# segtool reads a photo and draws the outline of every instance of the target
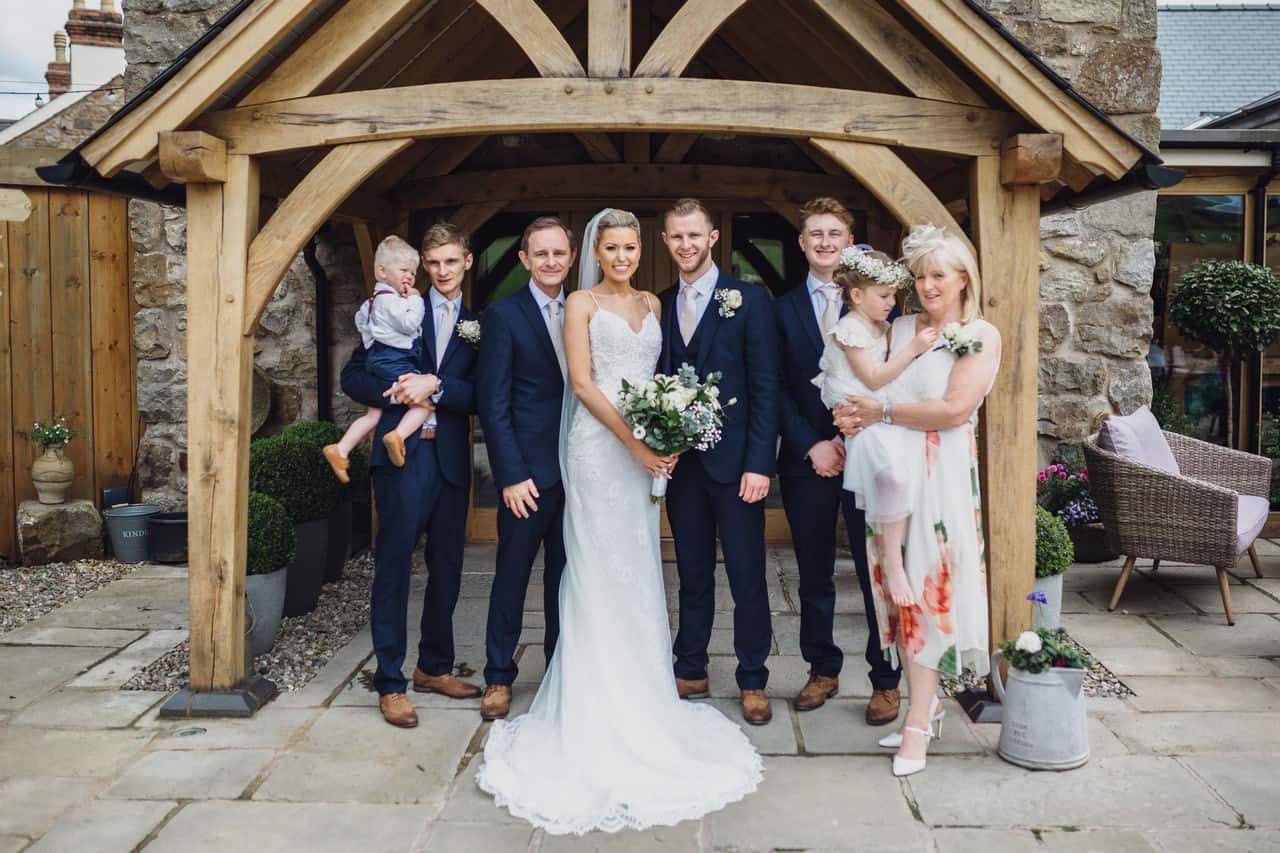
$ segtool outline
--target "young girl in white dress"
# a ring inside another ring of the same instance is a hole
[[[850,396],[872,397],[885,401],[887,412],[894,399],[892,383],[918,356],[932,349],[937,339],[937,331],[927,327],[890,359],[888,318],[896,303],[896,292],[913,284],[912,273],[882,252],[851,247],[843,251],[840,264],[832,280],[842,289],[849,310],[828,334],[819,366],[822,372],[812,381],[820,388],[823,403],[833,410]],[[857,506],[865,511],[867,522],[876,524],[883,538],[884,548],[882,565],[889,594],[898,605],[910,604],[912,596],[903,565],[901,548],[906,525],[920,481],[923,433],[886,423],[875,425],[846,440],[843,487],[857,495]]]

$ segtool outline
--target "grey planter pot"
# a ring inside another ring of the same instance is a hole
[[[260,575],[250,575],[246,577],[246,597],[251,608],[253,623],[250,639],[251,655],[255,657],[268,653],[273,646],[282,621],[287,579],[290,567],[287,565],[277,571]]]
[[[1060,574],[1044,578],[1036,577],[1034,587],[1035,591],[1044,593],[1048,603],[1033,606],[1034,628],[1045,628],[1056,631],[1061,626],[1061,612],[1063,592],[1063,579],[1065,572]]]
[[[306,615],[315,609],[322,590],[326,565],[329,522],[327,517],[295,524],[296,547],[287,587],[284,614],[290,617]]]
[[[1000,757],[1009,762],[1032,770],[1066,770],[1081,766],[1088,760],[1089,750],[1083,681],[1085,669],[1053,668],[1040,673],[1028,673],[1010,666],[1007,686],[1000,677],[1000,650],[992,656],[991,680],[997,696],[1003,707],[1003,719],[997,750]]]

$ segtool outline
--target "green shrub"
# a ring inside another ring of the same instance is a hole
[[[1065,572],[1074,559],[1074,549],[1066,527],[1062,521],[1041,507],[1036,507],[1036,576],[1040,578],[1053,576]]]
[[[295,550],[295,535],[293,523],[285,507],[276,499],[258,492],[250,491],[248,497],[247,575],[266,574],[277,570],[288,564],[293,558]]]
[[[281,434],[300,441],[309,446],[314,447],[318,455],[325,445],[337,443],[341,438],[344,430],[331,421],[301,421],[293,424],[284,430]],[[367,455],[362,448],[356,447],[349,456],[350,467],[347,472],[351,482],[350,485],[342,484],[334,476],[330,467],[325,463],[322,468],[341,490],[348,490],[350,486],[362,484],[365,480],[368,472]],[[344,493],[340,490],[339,497]]]
[[[306,440],[308,436],[282,434],[256,440],[250,446],[249,485],[251,489],[273,497],[284,505],[295,524],[326,518],[333,509],[340,497],[340,486],[318,447]]]
[[[1194,436],[1194,429],[1190,419],[1183,409],[1164,391],[1157,390],[1153,394],[1150,410],[1162,429],[1166,431],[1189,436]]]

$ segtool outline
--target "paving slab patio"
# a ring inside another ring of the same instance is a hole
[[[799,650],[798,578],[790,551],[772,550],[768,562],[775,654],[769,659],[772,724],[743,730],[765,757],[766,777],[757,793],[701,820],[640,832],[553,837],[513,817],[474,786],[484,734],[474,699],[459,702],[434,694],[411,694],[422,723],[412,731],[382,724],[367,679],[373,668],[367,632],[353,637],[303,690],[285,694],[248,720],[164,720],[157,717],[161,694],[118,691],[121,681],[184,637],[185,567],[148,567],[0,638],[0,851],[318,851],[629,851],[876,850],[933,853],[1052,851],[1127,853],[1280,850],[1280,684],[1280,547],[1267,542],[1266,579],[1254,580],[1246,564],[1232,581],[1240,606],[1236,627],[1225,626],[1212,573],[1201,567],[1170,566],[1138,573],[1118,612],[1104,610],[1120,563],[1073,567],[1067,575],[1064,624],[1136,694],[1088,699],[1091,761],[1074,772],[1040,774],[1006,764],[996,756],[999,727],[971,725],[953,701],[925,772],[902,781],[889,776],[889,753],[874,742],[893,727],[867,727],[861,716],[870,691],[862,651],[867,635],[851,561],[839,564],[836,635],[847,656],[838,696],[817,712],[796,712],[791,701],[809,673]],[[485,659],[483,623],[492,576],[492,547],[470,547],[455,632],[460,670],[474,680]],[[720,577],[709,670],[714,706],[740,721],[732,651],[732,601]],[[544,670],[539,589],[530,593],[512,714],[527,710]],[[410,645],[417,641],[417,613],[410,612]],[[411,587],[418,602],[425,578],[415,574]],[[675,590],[675,567],[667,565],[669,594]]]

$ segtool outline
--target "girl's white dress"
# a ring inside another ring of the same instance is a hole
[[[845,440],[844,489],[855,493],[857,506],[865,511],[868,521],[895,521],[908,516],[915,501],[921,479],[924,433],[894,425],[876,424]],[[888,323],[873,331],[856,312],[850,311],[836,325],[826,340],[819,365],[821,372],[811,381],[820,388],[823,403],[832,409],[852,395],[896,402],[894,381],[874,392],[863,384],[854,373],[840,344],[867,350],[876,366],[888,360]]]

